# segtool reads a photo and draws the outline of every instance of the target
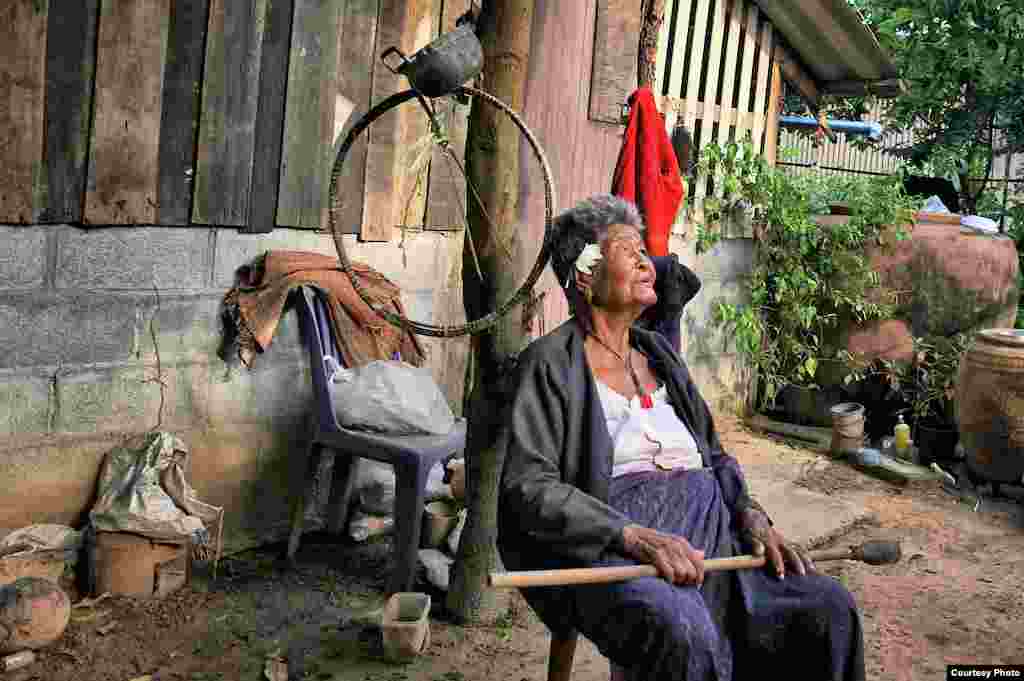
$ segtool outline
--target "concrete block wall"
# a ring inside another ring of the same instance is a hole
[[[294,311],[286,314],[268,351],[255,359],[253,370],[227,364],[217,355],[221,340],[221,299],[234,282],[234,270],[267,249],[291,249],[335,253],[330,236],[301,230],[279,229],[268,235],[246,235],[234,229],[153,227],[78,228],[60,225],[0,226],[0,478],[6,483],[0,497],[0,533],[34,522],[81,523],[89,507],[104,454],[125,439],[155,427],[161,414],[154,332],[165,386],[161,428],[177,433],[191,449],[190,477],[201,498],[228,508],[228,547],[239,548],[282,536],[286,530],[289,503],[303,476],[310,391],[308,360],[301,346]],[[348,255],[372,265],[401,287],[408,314],[416,320],[458,323],[461,312],[460,270],[461,236],[412,232],[400,243],[360,244],[349,238]],[[466,340],[423,340],[429,366],[454,406],[460,403],[466,356]]]
[[[697,255],[695,251],[695,240],[672,235],[670,245],[671,250],[679,255],[680,260],[697,274],[702,283],[701,291],[685,308],[682,320],[682,354],[705,399],[714,409],[739,414],[745,411],[750,389],[751,371],[737,352],[730,332],[715,323],[714,310],[718,302],[735,303],[744,301],[746,288],[744,278],[753,268],[756,249],[754,239],[744,238],[724,239],[707,252]]]

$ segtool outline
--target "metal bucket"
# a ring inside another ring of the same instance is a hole
[[[483,68],[483,50],[471,23],[464,23],[452,31],[442,35],[409,57],[396,47],[388,48],[381,56],[381,60],[388,69],[407,78],[414,89],[426,97],[433,98],[444,96],[476,77]],[[393,55],[400,60],[399,65],[393,65],[389,59]]]

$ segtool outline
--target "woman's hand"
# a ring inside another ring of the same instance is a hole
[[[768,560],[774,567],[778,578],[784,579],[787,566],[792,568],[797,574],[804,575],[815,570],[815,566],[808,556],[794,546],[786,542],[782,535],[772,527],[766,514],[761,509],[750,507],[741,514],[741,532],[751,545],[755,555],[766,555]]]
[[[673,584],[684,585],[702,585],[704,577],[704,552],[694,549],[685,538],[636,525],[630,525],[623,529],[623,542],[625,554],[638,561],[656,566],[661,577]]]

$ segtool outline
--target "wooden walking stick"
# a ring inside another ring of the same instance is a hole
[[[651,565],[630,565],[624,566],[508,572],[490,572],[488,583],[491,587],[500,589],[604,583],[629,580],[641,577],[658,577],[657,567]],[[893,564],[901,559],[900,543],[896,541],[868,541],[858,546],[810,551],[806,553],[813,562],[835,560],[852,560],[874,565]],[[705,572],[734,570],[763,567],[766,563],[766,556],[741,555],[732,557],[704,560]]]

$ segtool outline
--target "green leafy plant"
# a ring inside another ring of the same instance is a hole
[[[1018,281],[1018,289],[1021,294],[1018,304],[1018,312],[1016,322],[1016,327],[1024,330],[1024,200],[1011,205],[1007,212],[1007,222],[1009,226],[1009,234],[1015,240],[1019,258]]]
[[[861,323],[890,316],[894,312],[893,295],[882,286],[877,273],[871,267],[867,252],[868,246],[884,246],[907,236],[901,227],[912,219],[911,204],[895,181],[887,178],[859,179],[800,178],[768,165],[747,141],[719,147],[712,145],[705,149],[698,164],[698,177],[710,177],[717,196],[705,202],[704,219],[697,227],[697,252],[703,253],[721,238],[720,223],[740,207],[749,215],[758,245],[758,258],[747,280],[747,301],[740,303],[717,302],[714,309],[716,322],[729,328],[739,351],[757,372],[761,386],[759,408],[768,407],[784,385],[818,388],[823,364],[841,359],[842,353],[836,342],[837,332],[845,323]],[[828,201],[845,202],[851,217],[822,226],[812,219],[812,212]]]
[[[900,96],[885,101],[883,121],[887,128],[913,131],[912,143],[895,150],[917,167],[930,166],[933,174],[978,178],[990,177],[994,155],[1024,149],[1024,5],[1018,0],[849,0],[862,14],[884,48],[892,57],[906,87]],[[965,183],[959,188],[966,212],[975,212],[977,203],[985,191],[984,184]]]
[[[912,421],[942,426],[954,425],[955,385],[961,360],[970,343],[970,334],[959,333],[949,337],[941,336],[918,337],[913,339],[913,355],[911,361],[879,360],[872,362],[846,353],[844,358],[854,369],[845,378],[846,382],[860,381],[870,376],[880,376],[884,378],[893,396],[898,397],[910,407]]]

